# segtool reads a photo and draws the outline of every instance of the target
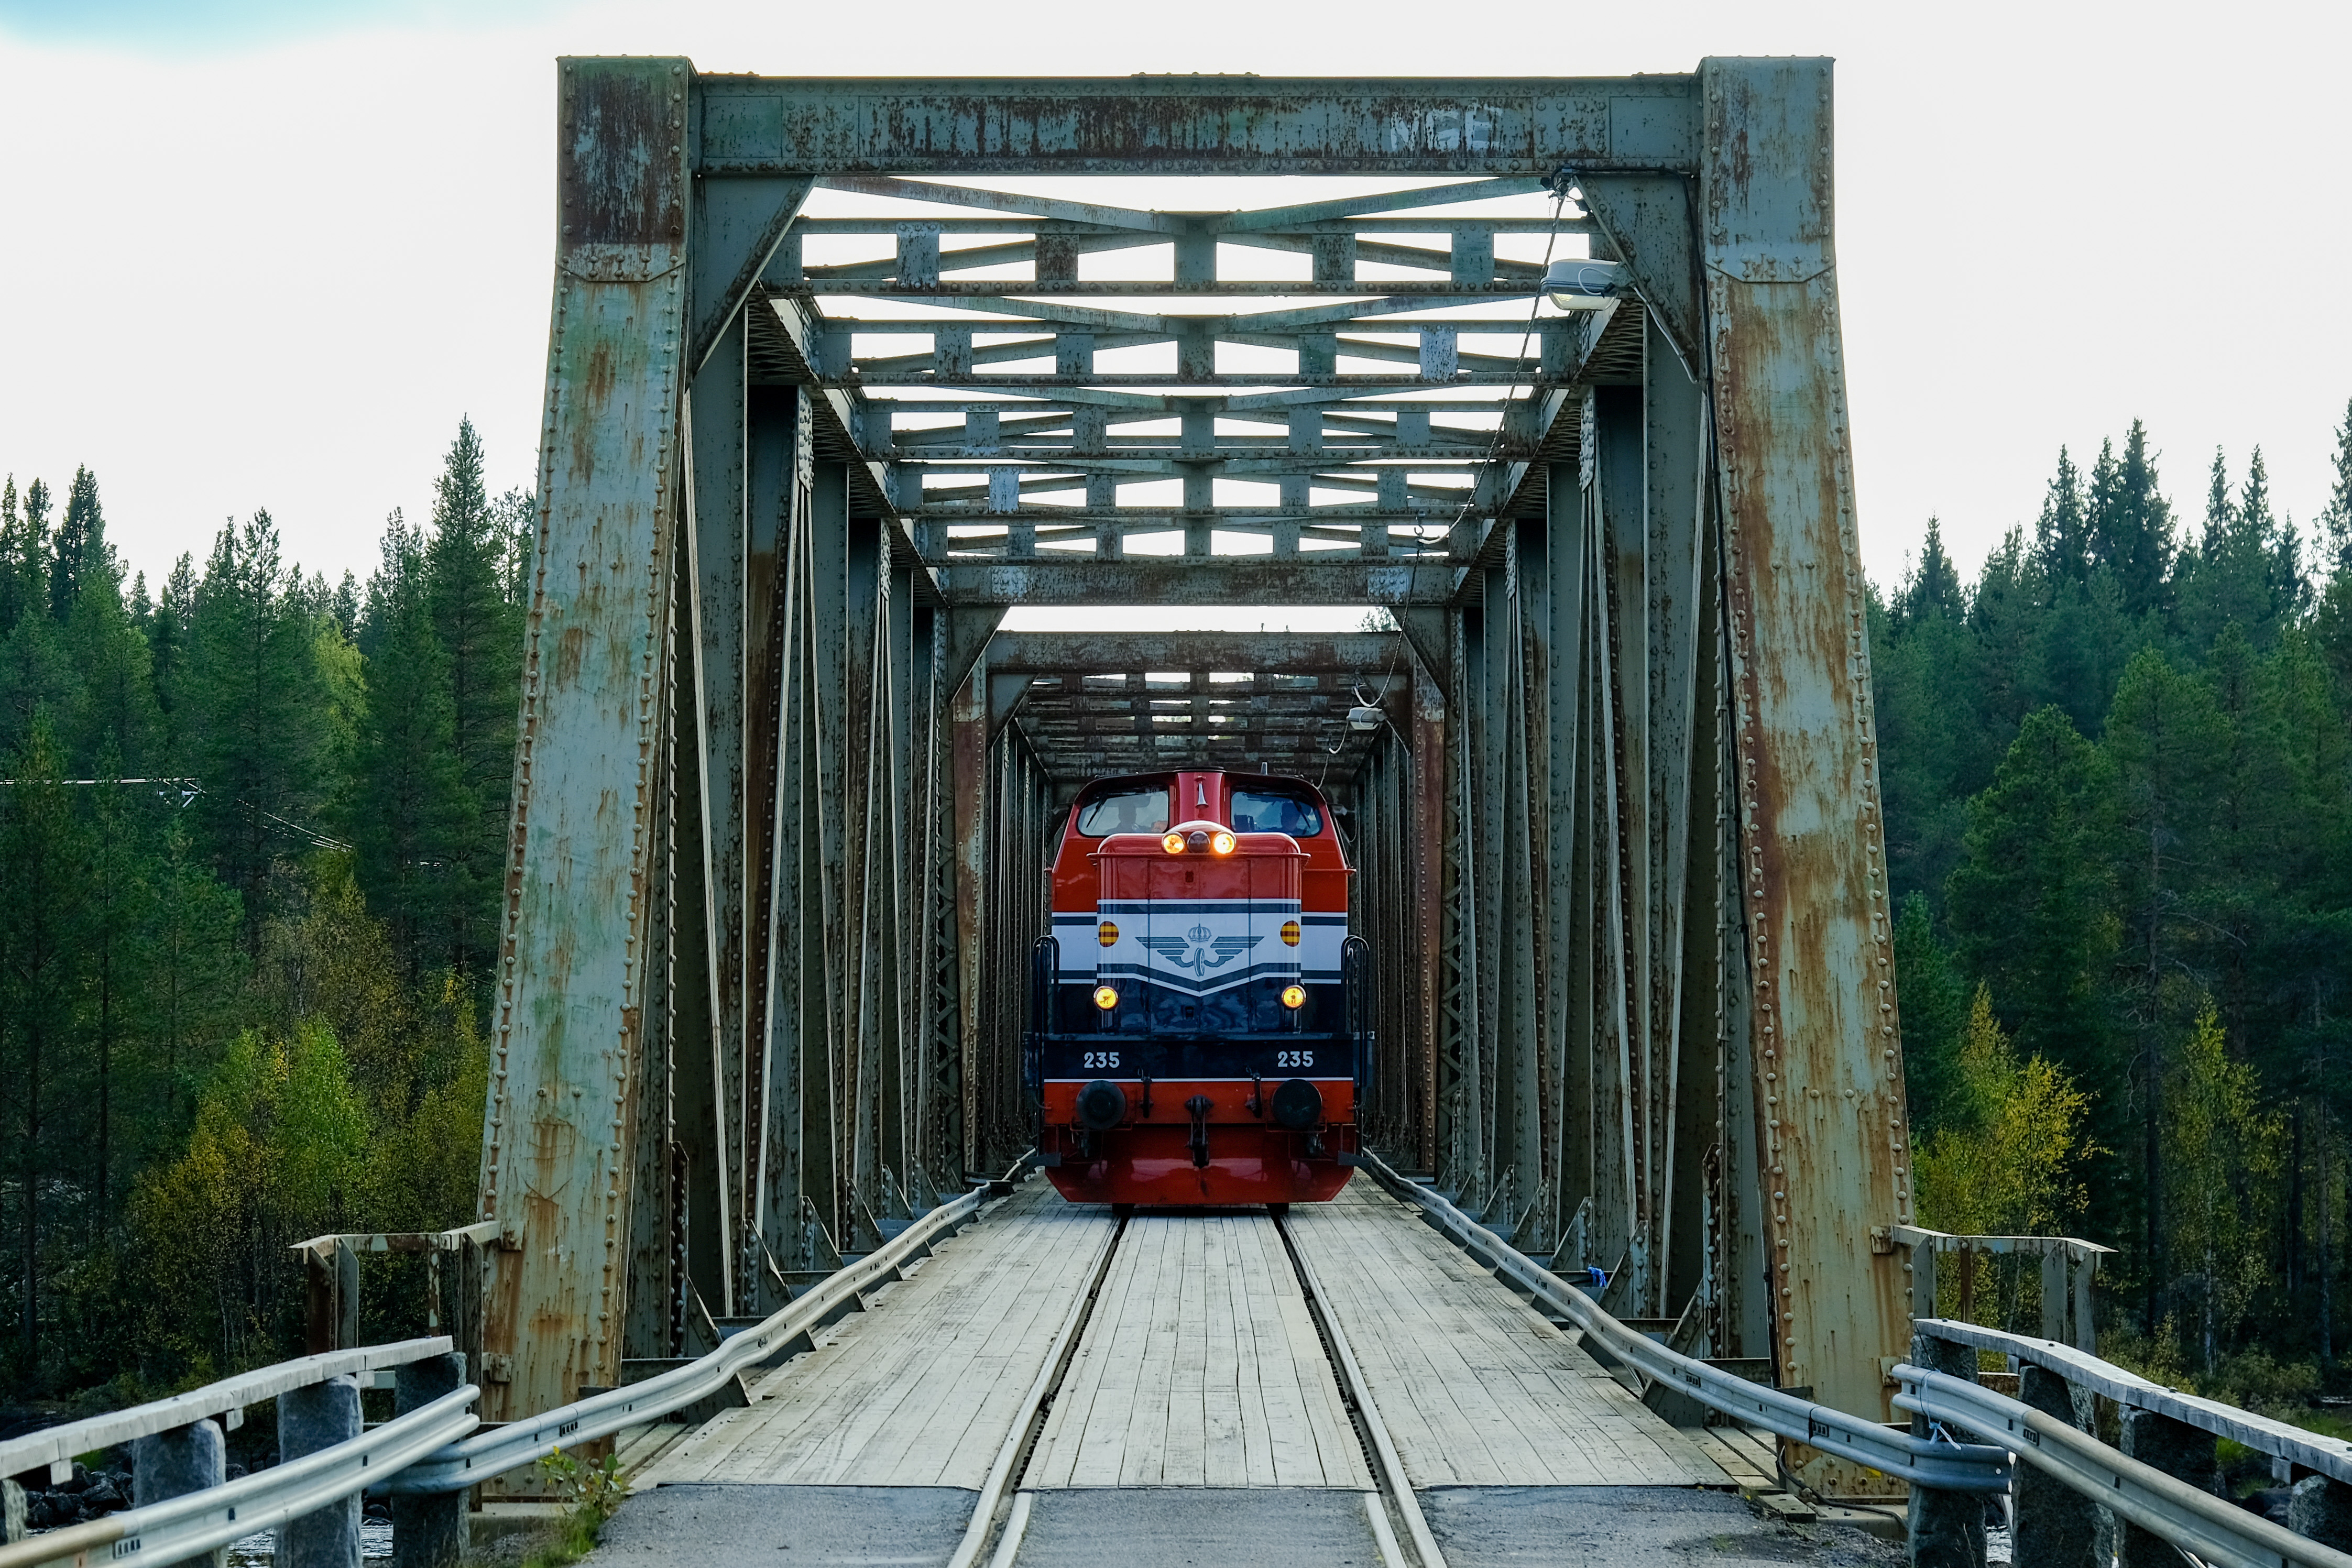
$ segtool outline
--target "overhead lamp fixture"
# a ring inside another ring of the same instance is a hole
[[[1368,732],[1379,729],[1384,721],[1385,716],[1382,709],[1375,706],[1360,705],[1351,707],[1347,717],[1351,729],[1360,732]]]
[[[1586,258],[1567,257],[1554,260],[1547,270],[1541,286],[1554,306],[1562,310],[1596,310],[1619,295],[1623,286],[1622,268],[1619,263]]]

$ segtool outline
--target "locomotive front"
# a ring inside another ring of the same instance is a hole
[[[1153,1205],[1281,1204],[1330,1199],[1345,1183],[1358,1146],[1357,1105],[1370,1089],[1371,997],[1368,946],[1347,933],[1349,865],[1328,806],[1313,788],[1297,779],[1189,771],[1096,780],[1069,814],[1053,871],[1052,933],[1037,944],[1024,1072],[1040,1116],[1037,1149],[1055,1187],[1074,1201]]]

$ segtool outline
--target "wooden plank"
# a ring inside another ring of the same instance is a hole
[[[1704,1427],[1680,1428],[1692,1444],[1720,1468],[1732,1483],[1745,1490],[1767,1490],[1778,1488],[1779,1482],[1769,1475],[1759,1471],[1749,1459],[1723,1441],[1713,1430]]]
[[[1034,1490],[1098,1486],[1370,1488],[1360,1449],[1278,1233],[1265,1216],[1244,1215],[1143,1215],[1133,1219],[1024,1484]]]
[[[934,1256],[821,1338],[818,1351],[796,1357],[760,1380],[753,1406],[726,1413],[679,1441],[646,1469],[642,1485],[699,1481],[866,1485],[980,1485],[1113,1222],[1104,1210],[1071,1207],[1041,1183],[1025,1186],[974,1228],[941,1245]]]
[[[1416,1485],[1722,1485],[1723,1470],[1698,1448],[1621,1387],[1567,1336],[1405,1208],[1369,1185],[1351,1184],[1332,1206],[1293,1209],[1292,1231],[1332,1295],[1331,1310],[1355,1351],[1412,1482]]]

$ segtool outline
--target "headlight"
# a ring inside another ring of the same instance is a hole
[[[1286,945],[1296,946],[1299,945],[1302,934],[1299,921],[1286,921],[1280,928],[1280,938]]]
[[[1109,947],[1115,946],[1118,939],[1118,929],[1115,923],[1104,920],[1098,926],[1097,936],[1099,945],[1104,947]]]
[[[1184,840],[1181,835],[1171,831],[1164,835],[1161,841],[1165,852],[1171,854],[1181,854],[1185,847]]]
[[[1307,996],[1302,986],[1293,984],[1284,988],[1280,994],[1280,1000],[1286,1009],[1297,1009],[1302,1007]]]
[[[1236,844],[1236,840],[1233,832],[1221,831],[1213,835],[1211,841],[1211,847],[1214,853],[1223,855],[1233,852]]]
[[[1118,1000],[1118,995],[1115,988],[1108,985],[1097,987],[1093,993],[1093,1001],[1099,1010],[1108,1011],[1116,1008]]]

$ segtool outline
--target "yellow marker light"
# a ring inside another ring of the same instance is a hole
[[[1234,835],[1229,831],[1221,831],[1213,835],[1211,841],[1211,846],[1214,853],[1221,855],[1230,854],[1235,849],[1236,841]]]
[[[1093,1001],[1099,1010],[1108,1011],[1116,1008],[1118,998],[1117,991],[1110,986],[1100,986],[1096,988],[1093,994]]]
[[[1162,843],[1164,851],[1171,854],[1179,854],[1184,852],[1185,844],[1182,835],[1173,832],[1163,835]]]
[[[1302,1007],[1307,995],[1302,986],[1295,984],[1285,987],[1280,995],[1280,1000],[1285,1007],[1295,1010]]]
[[[1105,921],[1099,924],[1097,935],[1099,946],[1108,947],[1115,946],[1118,939],[1118,929],[1114,922]]]
[[[1286,921],[1280,928],[1280,939],[1287,946],[1297,946],[1301,940],[1301,927],[1299,922],[1295,921]]]

